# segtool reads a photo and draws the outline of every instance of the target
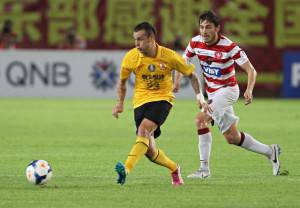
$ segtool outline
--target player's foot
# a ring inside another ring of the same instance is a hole
[[[188,178],[197,179],[203,179],[207,178],[211,176],[210,171],[209,169],[205,169],[201,168],[199,169],[193,173],[187,176]]]
[[[274,176],[278,176],[280,173],[280,167],[279,156],[281,152],[281,150],[279,146],[280,145],[274,144],[270,145],[270,146],[272,150],[272,154],[270,158],[269,159],[272,165],[273,169],[273,174]]]
[[[184,182],[182,178],[180,170],[180,166],[178,165],[177,164],[177,169],[173,172],[171,174],[172,180],[172,184],[175,186],[179,186],[184,184]]]
[[[126,179],[126,170],[124,165],[120,162],[118,162],[115,167],[116,172],[118,173],[118,177],[117,182],[118,184],[123,185],[125,183]]]

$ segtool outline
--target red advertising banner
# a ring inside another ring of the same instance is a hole
[[[74,28],[78,34],[86,40],[86,49],[125,49],[133,47],[132,31],[134,26],[141,21],[148,21],[157,27],[159,43],[172,47],[176,37],[182,37],[183,48],[188,43],[189,39],[198,33],[198,17],[201,12],[208,9],[213,9],[222,18],[222,32],[228,37],[239,44],[247,53],[257,70],[269,75],[264,77],[264,81],[274,83],[280,82],[282,67],[282,55],[284,50],[300,50],[300,0],[175,0],[54,0],[0,0],[0,27],[6,19],[13,23],[13,29],[17,36],[18,48],[36,48],[41,49],[58,48],[70,28]]]

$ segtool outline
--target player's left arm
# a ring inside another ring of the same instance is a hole
[[[245,105],[247,105],[251,103],[253,99],[253,90],[255,85],[257,73],[255,69],[249,60],[247,61],[241,65],[240,66],[247,74],[248,78],[247,85],[247,87],[244,93]]]
[[[211,110],[206,102],[202,92],[201,87],[198,76],[197,75],[195,71],[195,66],[192,64],[188,62],[182,57],[178,55],[175,55],[175,60],[176,66],[175,68],[178,73],[181,73],[189,78],[191,82],[191,84],[196,95],[197,100],[199,108],[204,108],[204,111],[211,111]]]
[[[197,75],[195,71],[188,75],[188,76],[191,82],[192,87],[193,87],[195,94],[196,92],[196,97],[198,104],[199,107],[204,109],[204,112],[208,112],[206,111],[212,112],[211,108],[209,106],[205,100],[205,99],[202,92],[201,87],[198,76]]]
[[[191,42],[190,42],[184,52],[182,56],[182,57],[185,61],[187,64],[191,64],[192,57],[195,55],[194,50],[191,46]],[[176,70],[174,74],[173,87],[173,92],[177,93],[179,91],[180,85],[181,80],[183,76],[183,74],[177,71]]]

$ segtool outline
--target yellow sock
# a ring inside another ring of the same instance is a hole
[[[157,149],[154,157],[150,159],[152,160],[151,161],[162,166],[166,167],[172,172],[174,172],[177,168],[177,167],[176,163],[166,156],[166,154],[161,149]]]
[[[134,167],[141,157],[142,156],[147,152],[149,145],[149,139],[142,137],[137,137],[135,145],[132,148],[125,163],[125,165],[127,173],[129,173]]]

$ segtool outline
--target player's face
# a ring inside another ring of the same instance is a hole
[[[154,44],[155,46],[155,41],[151,35],[149,36],[147,36],[146,32],[143,30],[139,30],[141,31],[134,32],[133,35],[135,42],[135,46],[142,54],[147,55],[151,54],[151,51],[153,47]]]
[[[203,38],[204,42],[209,45],[211,45],[215,43],[218,39],[218,35],[220,28],[219,26],[216,27],[213,23],[206,20],[205,20],[201,22],[200,21],[199,31],[200,29],[200,34]]]

